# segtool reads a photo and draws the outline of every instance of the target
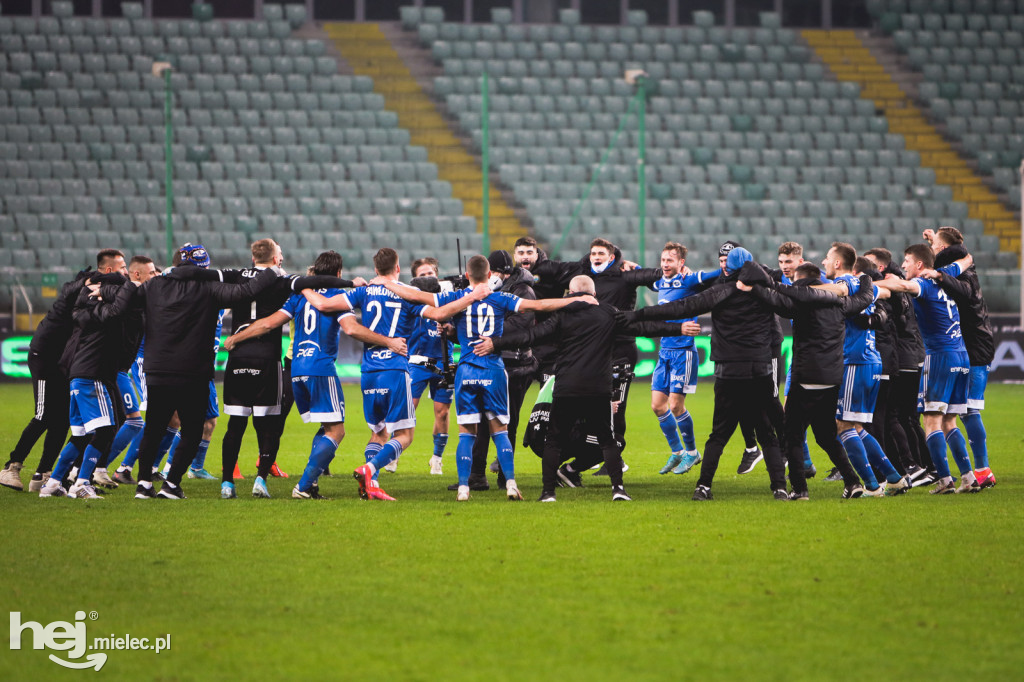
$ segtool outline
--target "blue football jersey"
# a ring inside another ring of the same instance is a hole
[[[322,376],[333,377],[337,375],[335,366],[338,350],[340,331],[340,319],[349,313],[321,313],[300,294],[292,294],[280,310],[294,321],[293,354],[291,372],[292,376]],[[332,297],[343,293],[341,289],[322,289],[317,292],[327,297]]]
[[[658,305],[680,300],[699,292],[703,283],[713,280],[721,275],[721,269],[713,271],[705,272],[696,272],[685,276],[680,273],[671,278],[662,278],[653,285],[658,294]],[[693,337],[687,336],[679,336],[675,337],[662,337],[661,342],[661,350],[688,350],[694,347]],[[670,322],[680,324],[687,321],[696,321],[695,317],[676,320],[670,320]]]
[[[441,359],[444,355],[444,343],[441,338],[440,323],[419,316],[415,321],[412,334],[408,341],[409,356],[416,355],[434,359]],[[451,357],[453,345],[452,341],[447,341],[448,349],[448,356]]]
[[[844,355],[844,364],[865,364],[880,363],[881,359],[875,345],[875,330],[861,328],[848,319],[845,326]],[[855,295],[859,290],[859,279],[851,274],[844,274],[835,278],[834,282],[845,282],[848,288],[849,295]],[[865,315],[873,314],[875,307],[873,302],[863,311],[858,314]],[[877,299],[878,291],[877,287],[873,287],[875,300]]]
[[[393,338],[410,338],[413,332],[414,323],[426,307],[405,301],[382,285],[370,285],[352,290],[344,295],[352,308],[361,310],[361,323],[373,332]],[[365,344],[362,366],[362,372],[390,370],[399,370],[408,371],[408,358],[394,353],[387,348]]]
[[[483,368],[496,367],[504,367],[501,357],[497,353],[479,357],[472,352],[472,348],[481,338],[502,336],[505,314],[518,312],[522,299],[509,293],[494,292],[481,301],[476,301],[463,311],[453,317],[452,322],[456,329],[461,349],[460,363]],[[471,289],[435,294],[435,305],[439,307],[458,300],[471,293]]]
[[[918,284],[920,291],[913,301],[919,328],[927,352],[932,353],[952,351],[966,351],[962,337],[958,307],[936,283],[926,278],[916,278],[912,280]],[[957,277],[961,272],[958,264],[954,263],[939,270],[951,277]]]

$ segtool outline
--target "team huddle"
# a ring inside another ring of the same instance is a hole
[[[393,470],[414,439],[417,406],[426,391],[435,405],[429,473],[441,476],[453,401],[457,427],[455,497],[459,502],[488,487],[488,446],[495,445],[497,482],[511,501],[524,499],[514,473],[519,414],[532,381],[542,386],[523,439],[543,460],[542,502],[555,502],[556,487],[582,487],[582,472],[597,467],[610,478],[614,501],[630,501],[623,482],[627,401],[637,359],[636,335],[662,338],[651,386],[651,405],[670,452],[661,474],[684,474],[701,464],[693,500],[708,500],[722,452],[738,425],[747,444],[737,471],[747,475],[763,458],[775,500],[809,500],[806,478],[818,474],[807,448],[807,427],[834,467],[826,480],[843,481],[842,498],[894,495],[930,483],[934,494],[974,492],[996,485],[988,461],[982,417],[987,369],[994,351],[986,308],[972,260],[957,229],[943,227],[907,248],[900,268],[886,249],[871,249],[859,258],[852,245],[834,242],[820,267],[804,261],[801,245],[786,241],[778,250],[778,269],[759,264],[739,243],[723,243],[717,270],[692,273],[685,265],[686,247],[671,241],[662,250],[660,268],[639,268],[608,240],[596,238],[580,261],[549,261],[531,237],[519,238],[513,250],[470,257],[462,276],[441,278],[436,258],[417,259],[405,284],[397,251],[383,247],[374,256],[375,279],[342,279],[342,257],[332,250],[320,254],[304,276],[284,274],[282,249],[270,238],[252,243],[252,268],[213,270],[205,247],[188,243],[176,252],[173,268],[159,273],[151,259],[106,248],[97,255],[97,266],[66,283],[32,339],[29,356],[36,410],[0,475],[0,485],[22,491],[21,468],[37,440],[47,434],[29,490],[45,497],[101,498],[103,490],[135,484],[135,498],[185,499],[182,478],[213,479],[205,460],[219,415],[213,363],[228,319],[223,395],[228,424],[222,440],[221,498],[235,499],[239,452],[251,417],[260,455],[252,496],[269,499],[268,478],[286,475],[276,463],[287,416],[293,403],[304,423],[315,425],[307,463],[291,497],[321,500],[319,485],[346,434],[344,392],[336,367],[341,332],[363,343],[360,383],[364,419],[370,431],[363,464],[352,472],[361,499],[393,501],[378,482],[381,469]],[[711,313],[711,359],[715,364],[715,403],[711,435],[700,452],[685,398],[697,389],[697,315]],[[781,377],[782,317],[792,320],[793,348],[790,374]],[[636,309],[637,290],[657,292],[658,304]],[[950,474],[947,448],[958,469],[959,481]]]

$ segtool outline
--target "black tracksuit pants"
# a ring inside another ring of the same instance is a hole
[[[152,373],[148,378],[148,407],[139,456],[139,480],[151,480],[151,472],[159,444],[166,432],[166,426],[176,411],[181,425],[181,441],[178,447],[178,453],[196,453],[201,440],[209,398],[209,379],[196,380],[181,384],[154,384]],[[167,480],[178,486],[182,477],[192,461],[192,456],[175,456]]]
[[[779,373],[784,366],[780,355],[775,355],[773,359],[773,372],[774,396],[768,407],[769,418],[780,444],[780,448],[785,452],[787,448],[784,425],[785,417],[785,410],[781,401],[779,386]],[[752,426],[742,421],[740,426],[746,449],[757,447],[758,442]],[[802,446],[803,442],[801,439],[801,456],[799,461],[803,462]]]
[[[790,387],[785,408],[785,437],[790,481],[794,492],[808,492],[803,463],[803,446],[808,426],[812,429],[815,440],[843,476],[844,484],[848,486],[859,484],[859,479],[837,437],[837,428],[835,416],[839,393],[839,385],[823,389],[807,389],[794,382]]]
[[[715,378],[715,400],[712,431],[705,447],[698,485],[711,486],[724,448],[740,423],[745,421],[753,429],[762,448],[770,479],[770,485],[773,490],[786,488],[785,471],[779,444],[769,414],[771,401],[776,399],[772,376],[766,375],[762,377],[738,379]],[[802,463],[802,444],[801,440],[801,456],[797,459]]]
[[[514,451],[517,447],[516,441],[521,409],[528,389],[532,381],[532,375],[528,374],[519,375],[515,374],[508,374],[508,388],[509,414],[508,435]],[[473,458],[471,475],[475,477],[486,475],[487,461],[491,433],[488,425],[484,423],[478,428],[473,450]]]
[[[931,460],[926,443],[926,437],[923,430],[917,406],[918,393],[920,389],[921,370],[909,371],[901,369],[896,375],[893,399],[896,403],[899,419],[907,440],[909,460],[921,468],[932,469]]]
[[[584,446],[585,442],[574,442],[574,438],[586,439],[588,434],[595,437],[602,452],[607,470],[613,487],[622,485],[622,466],[621,451],[616,441],[613,431],[612,401],[607,397],[583,396],[553,398],[549,425],[545,441],[542,460],[543,492],[554,493],[557,485],[557,471],[564,458],[562,454],[574,448]]]
[[[46,432],[38,473],[43,473],[51,470],[64,444],[69,428],[69,408],[70,402],[69,379],[58,369],[56,360],[45,359],[31,352],[27,360],[33,384],[35,403],[34,415],[25,428],[9,457],[10,462],[23,463],[40,437]]]

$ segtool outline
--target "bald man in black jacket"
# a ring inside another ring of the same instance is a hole
[[[535,327],[483,341],[473,352],[483,355],[492,351],[529,345],[548,339],[556,340],[555,381],[550,421],[543,453],[543,490],[539,502],[554,502],[558,468],[571,443],[571,436],[576,426],[582,424],[578,431],[595,437],[601,450],[612,485],[614,501],[630,501],[623,487],[621,451],[613,433],[612,361],[616,339],[623,334],[638,334],[654,336],[679,336],[683,325],[668,323],[631,323],[620,317],[616,307],[602,303],[595,305],[580,303],[568,306]],[[570,296],[594,295],[594,282],[586,275],[574,277],[570,283]]]

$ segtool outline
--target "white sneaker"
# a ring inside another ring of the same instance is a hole
[[[456,500],[460,502],[467,501],[470,499],[470,490],[468,485],[460,485],[458,489],[457,496]]]
[[[442,459],[440,456],[432,455],[429,461],[430,471],[430,475],[443,475],[442,466]]]
[[[911,488],[910,476],[905,476],[898,481],[898,482],[885,485],[885,496],[896,496],[904,493]]]
[[[516,484],[515,479],[508,479],[506,482],[506,486],[507,498],[511,501],[522,501],[523,497]]]
[[[106,468],[102,469],[98,468],[94,472],[93,479],[96,484],[109,489],[115,489],[118,487],[118,483],[111,479]]]
[[[968,472],[960,477],[960,483],[956,490],[957,493],[970,493],[979,492],[981,489],[980,484],[977,482],[976,477],[973,471]]]
[[[83,482],[77,481],[68,489],[67,493],[68,497],[80,499],[103,499],[96,492],[94,487],[86,481]]]
[[[51,477],[45,482],[40,490],[39,495],[41,498],[56,497],[63,497],[67,495],[67,491],[60,485],[60,481]]]
[[[23,466],[22,463],[14,462],[10,462],[0,473],[0,485],[19,491],[23,491],[23,485],[20,476],[20,472]]]
[[[862,497],[884,497],[886,494],[886,483],[880,483],[878,487],[874,490],[870,490],[865,487],[863,492]]]
[[[50,472],[39,474],[34,474],[30,481],[28,489],[30,493],[39,493],[46,482],[50,477]]]

